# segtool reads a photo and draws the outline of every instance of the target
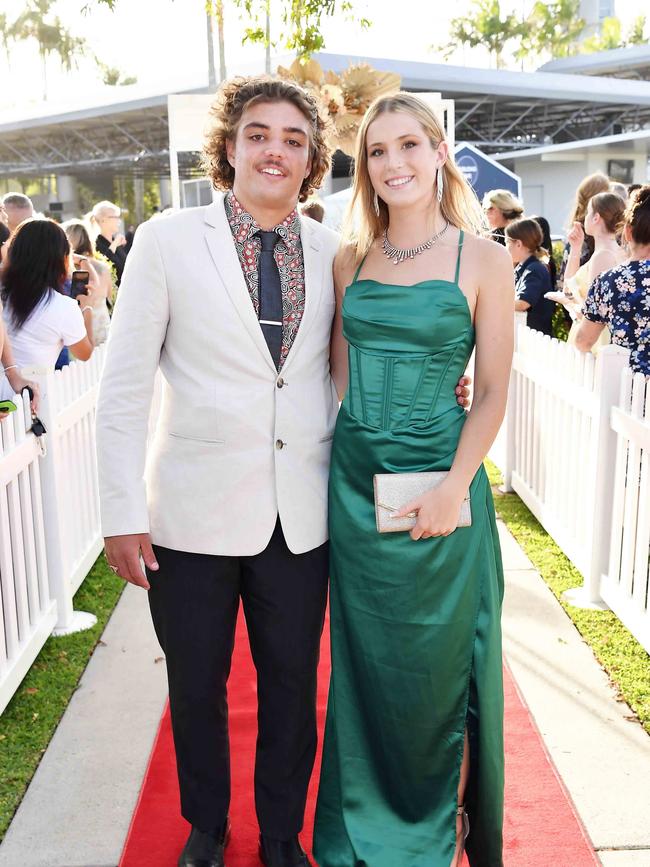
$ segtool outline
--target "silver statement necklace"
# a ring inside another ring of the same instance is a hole
[[[442,237],[449,227],[449,223],[447,220],[444,227],[438,232],[426,241],[414,247],[408,248],[399,248],[395,246],[389,241],[387,233],[387,227],[384,231],[382,244],[385,255],[396,265],[408,259],[412,259],[417,255],[429,249]]]

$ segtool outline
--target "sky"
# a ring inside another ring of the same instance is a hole
[[[49,109],[90,102],[98,97],[103,88],[91,56],[95,54],[106,64],[138,78],[137,91],[160,92],[207,84],[207,57],[204,0],[117,0],[114,12],[99,6],[95,0],[58,0],[55,8],[64,24],[88,42],[88,57],[82,61],[78,70],[64,74],[53,57],[48,63],[47,72]],[[450,19],[467,11],[470,0],[460,0],[453,4],[434,3],[426,0],[354,0],[354,13],[370,18],[374,24],[366,31],[340,18],[328,21],[324,29],[327,52],[374,57],[387,57],[438,62],[443,58],[431,47],[446,41]],[[36,49],[25,44],[12,51],[9,66],[0,45],[0,112],[25,115],[42,102],[43,88],[42,68]],[[241,64],[263,63],[263,46],[241,46],[242,25],[237,12],[226,0],[226,55],[229,75]],[[478,48],[459,50],[448,62],[472,66],[490,66],[487,52]],[[616,13],[626,26],[639,12],[638,0],[616,0]],[[524,15],[533,0],[502,0],[502,7]],[[15,0],[0,0],[0,11],[15,19],[18,4]],[[126,98],[131,88],[113,88],[116,95]],[[91,5],[91,12],[82,15],[82,8]]]

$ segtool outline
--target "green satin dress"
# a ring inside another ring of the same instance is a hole
[[[375,527],[372,475],[450,469],[467,414],[456,403],[455,387],[475,346],[469,306],[457,283],[463,236],[460,232],[455,281],[431,280],[408,286],[355,278],[346,291],[343,307],[344,334],[349,344],[350,384],[336,424],[330,476],[331,608],[332,671],[313,850],[319,867],[449,867],[455,850],[457,793],[466,727],[470,738],[471,773],[465,800],[470,822],[468,853],[472,867],[501,867],[503,798],[503,701],[500,617],[503,592],[503,573],[492,498],[486,473],[481,466],[470,486],[472,525],[448,536],[414,542],[408,533],[379,534]]]

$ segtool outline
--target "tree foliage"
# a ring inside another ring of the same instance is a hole
[[[298,58],[305,60],[325,47],[325,41],[321,31],[324,19],[340,15],[347,21],[354,20],[357,25],[364,29],[370,26],[369,18],[354,18],[352,0],[229,0],[250,21],[244,32],[244,41],[279,47],[294,52]],[[273,39],[269,32],[268,21],[271,15],[277,8],[282,22],[282,31]],[[223,24],[223,7],[228,0],[206,0],[205,6],[207,11],[220,16]],[[118,0],[94,0],[100,5],[104,5],[112,10],[116,7]],[[87,3],[84,9],[88,9],[91,4]]]
[[[246,41],[268,45],[279,46],[292,52],[301,60],[306,60],[314,53],[326,47],[322,31],[323,20],[339,15],[348,20],[354,20],[363,30],[371,25],[367,18],[354,19],[352,0],[280,0],[280,16],[282,23],[282,29],[277,38],[271,39],[268,26],[268,19],[272,11],[271,0],[232,0],[233,4],[248,17],[251,23],[246,29],[244,39]]]
[[[438,48],[446,59],[459,47],[466,45],[470,47],[484,46],[494,58],[497,68],[502,68],[504,53],[508,44],[522,36],[522,23],[514,13],[505,14],[501,8],[500,0],[473,0],[468,15],[454,18],[450,23],[449,41]]]
[[[581,50],[586,53],[590,53],[607,50],[611,50],[639,44],[646,44],[649,40],[643,36],[646,22],[646,17],[642,15],[635,19],[627,35],[623,37],[621,22],[617,17],[609,17],[604,19],[599,33],[585,40],[581,46]]]
[[[645,15],[639,15],[634,20],[627,37],[627,44],[630,45],[647,44],[650,40],[644,35],[646,23],[647,20]]]
[[[56,54],[62,66],[69,71],[72,67],[83,54],[86,46],[85,40],[80,37],[74,36],[70,30],[64,26],[59,17],[53,14],[53,10],[56,0],[28,0],[23,11],[13,23],[10,28],[11,37],[12,41],[24,41],[33,40],[37,43],[40,56],[43,61],[52,54]]]
[[[18,16],[11,21],[5,13],[0,14],[0,38],[8,64],[10,62],[12,49],[17,43],[30,42],[35,43],[41,60],[43,79],[44,98],[47,98],[47,61],[52,55],[57,58],[62,68],[68,72],[77,67],[80,60],[87,57],[94,58],[105,84],[132,84],[137,80],[133,77],[125,77],[119,70],[104,63],[91,51],[85,39],[76,35],[64,24],[56,13],[57,0],[27,0]],[[103,0],[111,9],[117,0]]]
[[[620,19],[613,17],[604,19],[597,34],[584,39],[585,20],[580,17],[580,0],[536,0],[527,18],[520,20],[515,14],[502,12],[500,0],[473,0],[468,14],[451,20],[449,41],[438,48],[446,59],[460,46],[485,47],[496,62],[497,69],[503,66],[508,53],[520,60],[530,57],[562,58],[579,53],[587,53],[646,43],[650,40],[644,36],[646,18],[643,14],[636,18],[627,36],[623,37]]]
[[[526,21],[519,49],[516,55],[518,59],[531,55],[537,56],[547,54],[554,58],[561,58],[576,53],[578,43],[585,27],[585,20],[579,16],[580,0],[552,0],[548,2],[536,1]]]
[[[118,68],[110,66],[97,59],[97,64],[101,73],[102,81],[106,86],[125,86],[137,83],[137,77],[133,76],[126,76]]]

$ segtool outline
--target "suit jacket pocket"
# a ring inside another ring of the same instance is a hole
[[[221,439],[215,439],[193,435],[183,434],[176,432],[168,431],[168,436],[178,439],[197,442],[206,443],[217,445],[221,445],[225,444],[225,440]]]

